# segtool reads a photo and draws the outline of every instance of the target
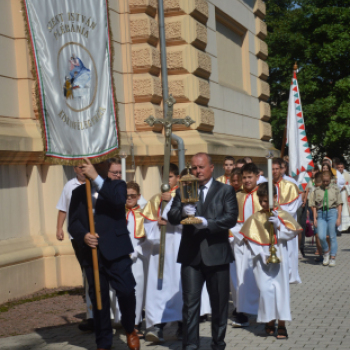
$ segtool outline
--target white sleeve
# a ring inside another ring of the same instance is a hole
[[[269,249],[270,246],[263,246],[258,244],[251,241],[248,241],[249,246],[253,257],[255,257],[260,255],[265,265],[268,258],[270,254]]]
[[[296,214],[298,209],[301,205],[302,203],[302,199],[300,194],[297,199],[294,201],[290,203],[283,205],[281,205],[282,210],[286,211],[287,212],[294,218],[296,218]]]
[[[337,170],[336,172],[337,176],[337,184],[339,188],[339,190],[343,190],[342,189],[345,185],[346,181],[345,183],[345,179],[343,175]]]
[[[278,239],[287,240],[285,241],[293,239],[298,233],[298,231],[294,231],[289,229],[284,225],[281,222],[280,228],[278,232]]]
[[[91,181],[94,187],[95,187],[97,191],[101,191],[100,190],[102,187],[104,183],[104,180],[99,174],[96,179]]]
[[[160,244],[160,229],[158,225],[158,221],[152,221],[145,219],[144,222],[144,227],[146,232],[147,240],[151,242],[153,244]]]
[[[235,239],[235,241],[238,241],[239,243],[243,240],[244,236],[240,233],[240,231],[243,225],[243,223],[237,223],[234,227],[229,230],[232,232],[232,233]]]
[[[163,211],[161,216],[164,220],[168,221],[168,214],[171,208],[174,198],[172,197],[170,201],[168,202]]]
[[[56,210],[57,209],[64,212],[68,212],[67,204],[66,195],[66,187],[65,185],[62,191],[61,195],[58,202],[56,206]]]

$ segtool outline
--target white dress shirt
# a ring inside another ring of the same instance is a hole
[[[71,200],[72,195],[72,191],[76,188],[81,185],[81,184],[77,178],[75,177],[67,182],[63,189],[61,196],[57,204],[56,209],[66,213],[67,215],[66,220],[67,218],[67,224],[69,221],[69,208]],[[72,239],[71,235],[69,235],[69,238]]]
[[[206,196],[213,181],[213,178],[211,178],[207,184],[203,185],[203,203],[205,202]],[[200,194],[200,189],[198,189],[198,194]]]

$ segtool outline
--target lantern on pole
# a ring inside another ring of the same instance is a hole
[[[190,166],[188,163],[187,168],[187,174],[181,177],[179,181],[179,185],[181,198],[181,202],[187,204],[193,204],[199,201],[198,194],[198,187],[199,179],[190,173]],[[202,221],[193,215],[181,221],[181,225],[189,225],[198,224],[202,223]]]

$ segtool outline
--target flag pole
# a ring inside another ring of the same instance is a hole
[[[93,267],[94,279],[95,289],[97,308],[98,310],[102,310],[102,306],[101,293],[100,285],[99,270],[98,263],[97,248],[91,248],[92,250],[92,257]],[[94,237],[95,235],[95,228],[93,212],[92,201],[91,190],[91,186],[90,179],[86,178],[86,191],[88,210],[90,232]]]
[[[283,139],[282,141],[281,152],[280,156],[282,159],[285,153],[286,143],[287,130],[287,126],[288,120],[286,116],[286,119],[284,133]],[[297,72],[298,68],[297,63],[296,61],[293,67],[293,71]],[[288,112],[287,113],[288,115]]]

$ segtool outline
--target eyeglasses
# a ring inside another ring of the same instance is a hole
[[[132,199],[136,199],[137,198],[137,194],[129,194],[128,196],[127,194],[127,199],[130,199],[128,198]]]
[[[114,176],[122,175],[122,172],[120,171],[115,172],[107,171],[110,173]]]

